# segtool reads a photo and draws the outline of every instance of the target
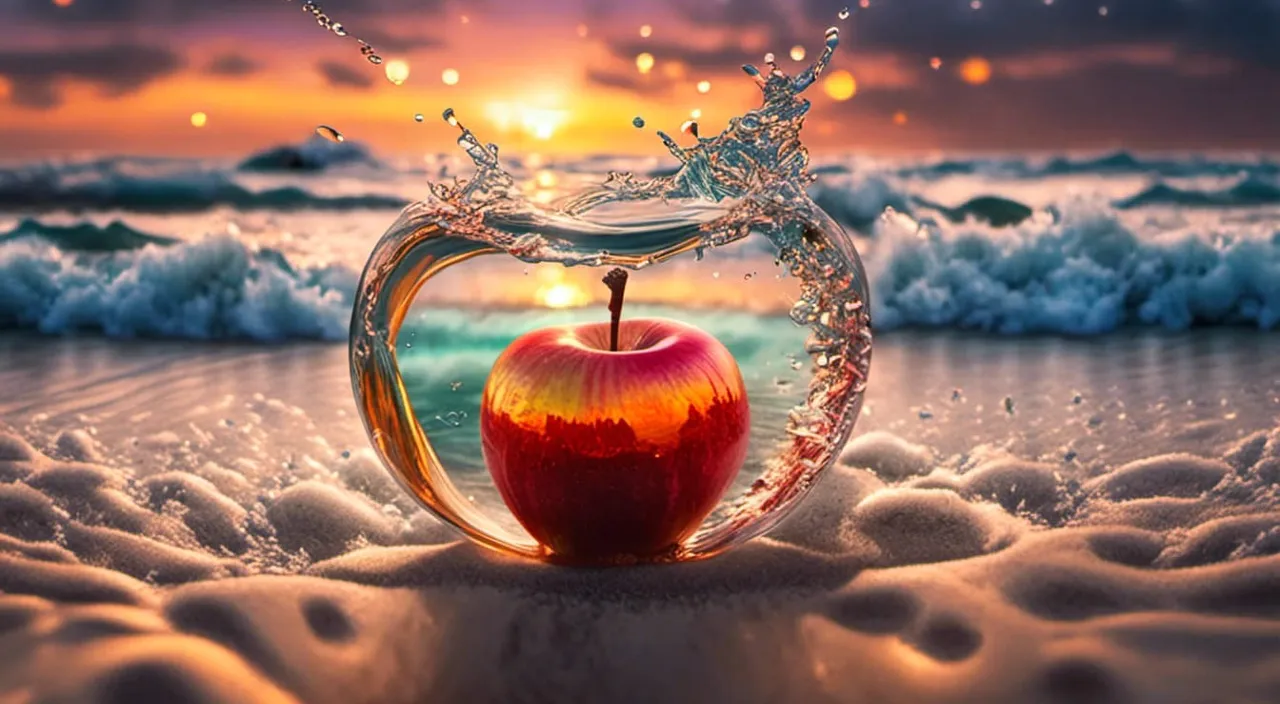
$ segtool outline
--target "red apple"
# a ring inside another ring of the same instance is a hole
[[[690,325],[663,319],[616,320],[621,307],[621,288],[615,288],[614,322],[546,328],[519,337],[501,354],[490,373],[483,394],[480,424],[485,459],[500,493],[516,518],[555,558],[579,562],[611,562],[660,556],[692,533],[718,503],[746,456],[750,409],[740,370],[728,350],[714,337]]]

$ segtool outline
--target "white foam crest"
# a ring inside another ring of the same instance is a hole
[[[154,246],[102,256],[72,255],[40,242],[16,242],[0,248],[0,327],[35,329],[45,333],[66,333],[78,330],[98,331],[114,337],[169,337],[199,339],[247,339],[267,341],[290,339],[344,340],[356,274],[341,267],[295,270],[279,254],[269,250],[256,251],[230,236],[215,236],[167,247]]]
[[[918,231],[887,221],[878,225],[876,249],[867,257],[876,325],[880,330],[904,327],[952,327],[1012,334],[1047,332],[1086,335],[1105,333],[1126,325],[1157,325],[1180,330],[1195,325],[1240,324],[1272,330],[1280,323],[1280,232],[1263,225],[1240,224],[1231,235],[1187,229],[1162,233],[1138,233],[1122,222],[1113,210],[1081,200],[1064,206],[1061,218],[1035,217],[1015,228],[1001,230],[970,222],[963,225],[935,224]]]

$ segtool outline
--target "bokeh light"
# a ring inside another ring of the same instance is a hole
[[[207,124],[208,120],[207,114],[203,112],[195,112],[190,117],[190,122],[193,127],[202,128]]]
[[[838,70],[829,74],[823,84],[824,90],[829,97],[837,101],[844,101],[853,97],[857,91],[857,84],[852,74],[845,70]]]
[[[962,80],[973,85],[979,85],[987,83],[990,79],[992,75],[992,68],[990,62],[981,57],[970,57],[963,62],[959,68],[959,74]]]
[[[639,33],[642,38],[649,38],[652,34],[653,30],[651,25],[646,24],[639,27]]]
[[[699,93],[704,94],[708,93],[711,89],[711,85],[710,81],[704,80],[698,82],[696,89]]]
[[[790,54],[791,59],[795,61],[803,61],[806,55],[806,51],[804,47],[800,45],[791,47]]]
[[[385,65],[385,73],[388,80],[395,85],[402,85],[408,78],[410,74],[410,69],[409,65],[406,61],[399,59],[388,61]]]
[[[447,68],[442,71],[441,79],[444,84],[450,86],[457,85],[460,79],[460,73],[455,69],[451,68]]]
[[[905,126],[908,122],[909,118],[905,111],[896,111],[892,119],[894,124],[898,126]]]
[[[655,64],[655,59],[653,55],[647,52],[643,52],[638,54],[635,60],[636,66],[640,73],[647,74],[651,71]]]

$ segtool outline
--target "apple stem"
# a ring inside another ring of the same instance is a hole
[[[612,294],[608,306],[611,316],[611,328],[610,337],[611,351],[618,352],[618,342],[620,321],[625,289],[629,274],[623,269],[615,267],[604,276],[603,281],[609,288]]]

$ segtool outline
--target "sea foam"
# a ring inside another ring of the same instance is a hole
[[[1157,325],[1176,330],[1198,325],[1248,325],[1270,330],[1280,324],[1280,232],[1257,231],[1228,236],[1185,231],[1158,236],[1138,235],[1110,211],[1086,204],[1066,208],[1058,221],[1035,218],[1015,228],[1001,230],[976,224],[930,226],[917,232],[888,222],[879,226],[877,248],[867,257],[875,324],[881,330],[903,327],[949,327],[1010,334],[1035,333],[1100,334],[1128,325]]]
[[[255,250],[227,235],[162,247],[151,243],[141,249],[103,254],[70,253],[41,241],[21,241],[0,245],[0,328],[21,328],[56,334],[82,330],[97,331],[113,337],[155,337],[273,341],[288,339],[342,340],[346,337],[356,273],[339,266],[295,269],[275,250]]]

